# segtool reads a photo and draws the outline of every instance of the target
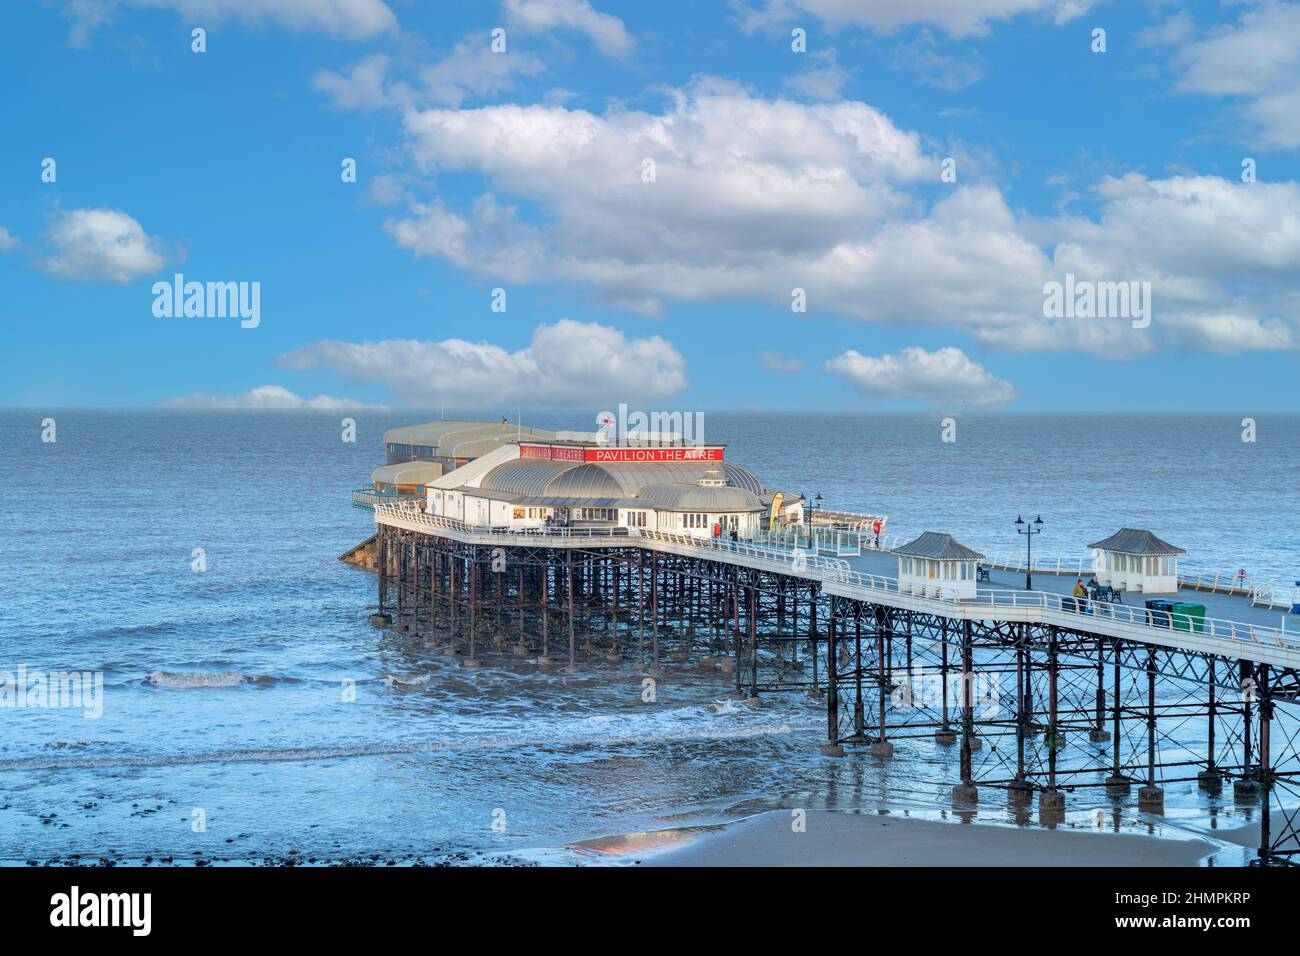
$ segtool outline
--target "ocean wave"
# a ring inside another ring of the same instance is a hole
[[[753,707],[745,700],[737,700],[733,698],[723,698],[707,705],[706,710],[709,714],[720,715],[726,715],[752,711]]]
[[[426,684],[435,675],[431,674],[417,675],[413,677],[405,678],[398,677],[390,674],[385,674],[379,681],[390,687],[395,685],[406,686],[420,686]]]
[[[174,673],[154,670],[144,682],[155,687],[184,689],[195,688],[222,688],[239,686],[245,683],[273,683],[277,679],[269,677],[256,675],[246,675],[236,671],[197,673]]]
[[[39,757],[0,759],[0,772],[125,767],[161,767],[224,763],[293,762],[428,753],[452,753],[540,747],[578,747],[649,743],[733,740],[799,733],[815,729],[816,723],[796,723],[786,720],[773,720],[744,726],[684,728],[647,735],[643,730],[598,734],[589,732],[570,735],[526,733],[486,736],[471,740],[425,740],[406,742],[363,743],[350,745],[253,748],[194,754],[55,759]]]

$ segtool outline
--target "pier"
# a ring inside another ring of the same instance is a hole
[[[634,527],[493,528],[422,510],[417,502],[375,504],[378,609],[374,621],[425,638],[429,647],[473,668],[507,654],[573,672],[628,662],[651,679],[670,679],[675,666],[712,666],[736,695],[750,700],[777,693],[809,693],[826,704],[826,759],[884,759],[921,737],[953,750],[953,805],[973,807],[998,799],[1049,824],[1060,821],[1070,794],[1091,788],[1150,813],[1162,811],[1166,786],[1195,786],[1257,807],[1260,864],[1290,863],[1300,851],[1296,819],[1300,699],[1300,630],[1287,630],[1284,616],[1233,593],[1207,593],[1205,620],[1162,619],[1141,605],[1079,599],[1067,594],[1069,579],[1050,575],[1039,590],[1017,590],[1014,575],[993,573],[969,594],[916,595],[890,573],[898,559],[888,552],[867,550],[844,557],[740,540]]]

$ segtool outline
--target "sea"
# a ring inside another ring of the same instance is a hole
[[[67,863],[337,864],[626,863],[655,849],[635,834],[701,832],[763,809],[822,807],[950,819],[956,753],[928,744],[900,745],[893,760],[823,758],[824,703],[800,695],[771,695],[758,709],[731,699],[726,681],[695,667],[671,669],[648,705],[634,666],[591,663],[570,676],[510,658],[468,672],[404,635],[370,625],[377,579],[337,558],[372,533],[372,516],[349,501],[383,459],[384,430],[440,416],[406,410],[362,413],[19,409],[0,411],[0,677],[75,671],[103,680],[95,708],[0,706],[0,862],[16,865]],[[1042,517],[1039,553],[1072,558],[1122,526],[1144,527],[1187,550],[1186,565],[1290,583],[1300,576],[1300,416],[1259,416],[1253,441],[1244,441],[1240,416],[968,415],[946,425],[938,415],[706,413],[706,437],[772,487],[815,496],[830,510],[887,514],[893,535],[942,530],[987,553],[1020,550],[1015,517]],[[1066,826],[1178,835],[1244,822],[1239,807],[1185,787],[1172,789],[1158,821],[1106,803],[1102,794],[1072,797]],[[523,422],[541,427],[590,429],[590,414],[555,411]],[[980,821],[1014,826],[1005,808],[986,807]],[[355,441],[348,441],[343,418],[355,419]]]

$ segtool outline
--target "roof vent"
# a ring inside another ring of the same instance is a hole
[[[726,485],[726,481],[723,472],[716,467],[709,467],[697,481],[697,484],[702,487],[721,487]]]

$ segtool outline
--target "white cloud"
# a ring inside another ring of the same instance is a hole
[[[635,45],[622,20],[615,16],[596,11],[587,0],[505,0],[504,8],[508,25],[526,32],[547,32],[562,28],[572,29],[585,34],[605,56],[619,58],[627,56]]]
[[[1139,35],[1139,44],[1146,46],[1177,46],[1189,40],[1195,34],[1195,22],[1185,10],[1178,13],[1170,16],[1155,26],[1142,31]]]
[[[73,23],[69,43],[74,46],[85,46],[92,31],[111,19],[120,6],[173,10],[198,26],[233,18],[251,24],[270,22],[296,30],[313,30],[352,40],[366,39],[397,30],[397,18],[384,0],[65,0],[62,15]]]
[[[538,57],[512,49],[504,53],[496,53],[491,50],[489,37],[484,35],[459,41],[448,56],[437,63],[419,70],[419,77],[424,91],[433,102],[458,107],[467,97],[492,95],[513,88],[516,76],[534,76],[542,73],[546,66]]]
[[[760,358],[762,366],[769,370],[784,373],[790,373],[801,370],[804,366],[803,360],[797,357],[792,357],[780,352],[762,352]]]
[[[1263,146],[1288,149],[1300,147],[1300,4],[1269,4],[1246,11],[1236,25],[1216,31],[1203,39],[1182,44],[1174,60],[1184,70],[1178,86],[1181,91],[1242,98],[1244,116]]]
[[[60,278],[76,280],[96,280],[126,283],[159,270],[165,262],[160,239],[147,235],[139,222],[125,212],[106,208],[69,210],[60,214],[45,236],[51,252],[40,264],[44,270]]]
[[[982,69],[976,63],[962,60],[940,52],[930,31],[926,30],[914,41],[901,44],[895,49],[892,66],[897,69],[913,73],[918,81],[941,90],[952,92],[973,84],[982,78]]]
[[[1300,305],[1294,295],[1293,277],[1300,272],[1300,183],[1245,183],[1204,176],[1177,176],[1157,181],[1131,174],[1103,180],[1095,189],[1104,201],[1099,220],[1068,218],[1049,224],[1057,239],[1053,267],[1058,276],[1069,273],[1099,281],[1151,281],[1154,322],[1172,346],[1222,353],[1296,348]]]
[[[838,64],[837,52],[833,47],[809,54],[814,65],[808,69],[786,79],[784,87],[815,100],[833,100],[839,98],[844,87],[850,79],[850,74]]]
[[[912,24],[932,24],[957,37],[986,32],[991,21],[1005,20],[1024,13],[1038,13],[1050,15],[1056,23],[1064,23],[1084,13],[1092,5],[1091,0],[767,0],[755,6],[737,2],[742,27],[747,30],[765,29],[777,24],[785,25],[802,14],[811,14],[832,29],[847,26],[866,27],[882,33],[887,33]]]
[[[312,77],[312,85],[329,97],[337,109],[409,109],[431,104],[459,107],[469,98],[494,95],[513,89],[518,77],[536,76],[545,70],[545,62],[533,55],[513,50],[506,53],[494,53],[490,47],[490,38],[485,34],[460,40],[443,59],[416,70],[417,79],[412,82],[390,76],[391,59],[383,54],[368,55],[340,72],[319,69]]]
[[[295,411],[301,410],[331,411],[385,410],[387,406],[363,404],[350,399],[319,395],[313,398],[305,398],[283,387],[274,385],[264,385],[234,395],[214,394],[194,394],[167,399],[160,403],[162,407],[178,409],[220,410]]]
[[[519,220],[514,207],[500,207],[493,196],[485,195],[476,200],[469,221],[450,211],[439,201],[411,204],[409,218],[386,221],[384,228],[393,236],[399,247],[412,251],[417,258],[428,256],[446,260],[461,268],[483,274],[510,277],[518,281],[533,281],[545,278],[544,263],[547,253],[542,236]]]
[[[925,401],[936,406],[963,404],[984,407],[1005,405],[1015,398],[1015,390],[1009,382],[995,377],[956,348],[949,347],[930,352],[918,347],[909,347],[896,354],[888,354],[877,357],[865,356],[854,350],[849,350],[825,363],[826,369],[847,379],[857,392],[865,396]]]
[[[341,71],[320,70],[311,78],[314,87],[328,95],[337,109],[397,108],[407,110],[435,104],[459,108],[469,99],[488,97],[514,89],[519,78],[537,76],[546,70],[546,61],[512,43],[512,34],[547,34],[558,29],[572,29],[586,34],[606,56],[623,57],[632,51],[633,41],[619,18],[595,11],[585,0],[506,0],[503,10],[508,27],[506,52],[492,50],[493,37],[487,30],[475,32],[456,42],[450,51],[438,61],[410,71],[417,77],[411,82],[390,77],[391,59],[383,54],[370,54]]]
[[[603,303],[659,317],[665,300],[692,302],[755,300],[788,309],[793,288],[805,289],[812,313],[849,315],[877,323],[950,327],[1006,350],[1084,351],[1110,359],[1132,359],[1168,345],[1191,349],[1287,348],[1300,308],[1287,280],[1300,264],[1300,188],[1294,183],[1249,184],[1198,176],[1107,178],[1095,187],[1099,214],[1038,219],[1013,212],[998,189],[971,176],[924,202],[917,187],[938,180],[939,157],[925,155],[918,138],[863,102],[807,103],[763,99],[736,85],[704,77],[676,92],[661,113],[612,109],[601,115],[560,106],[494,106],[473,110],[408,112],[409,152],[419,175],[469,171],[484,176],[490,189],[464,210],[438,200],[413,205],[385,225],[401,248],[447,261],[484,278],[517,283],[571,281],[587,285]],[[1154,328],[1135,330],[1127,319],[1045,318],[1043,285],[1068,273],[1093,282],[1152,282]],[[646,158],[655,160],[654,182],[641,177]]]
[[[18,248],[21,244],[20,240],[9,232],[7,228],[0,226],[0,253],[6,253]]]
[[[1226,312],[1202,314],[1188,312],[1183,314],[1172,328],[1171,338],[1175,343],[1194,349],[1221,354],[1233,354],[1250,350],[1288,350],[1297,348],[1297,337],[1294,327],[1279,318]]]
[[[909,203],[891,184],[935,176],[939,161],[924,157],[917,136],[897,130],[881,113],[861,103],[809,104],[758,99],[736,85],[705,79],[674,96],[664,113],[612,110],[604,116],[557,106],[494,106],[475,110],[410,112],[405,119],[412,158],[421,171],[461,170],[485,173],[498,191],[541,206],[550,225],[544,230],[525,223],[493,193],[481,198],[467,216],[436,203],[413,207],[408,218],[388,226],[403,247],[513,281],[573,279],[590,283],[611,299],[643,303],[647,312],[668,288],[676,298],[701,300],[749,293],[769,265],[815,254],[834,238],[877,224]],[[656,162],[654,182],[642,178],[646,158]],[[770,288],[789,298],[789,284]]]
[[[658,336],[629,339],[618,328],[564,319],[535,329],[529,346],[512,352],[491,343],[451,339],[439,341],[391,340],[363,344],[334,341],[318,342],[279,356],[278,365],[293,370],[325,368],[358,383],[382,383],[395,398],[409,405],[426,406],[449,399],[466,406],[522,401],[531,404],[612,407],[611,402],[661,398],[677,393],[687,385],[685,360],[671,344]]]
[[[346,74],[321,69],[311,77],[312,86],[329,96],[338,109],[374,109],[392,105],[391,96],[385,85],[386,74],[390,64],[390,58],[382,54],[371,54],[352,64]]]

